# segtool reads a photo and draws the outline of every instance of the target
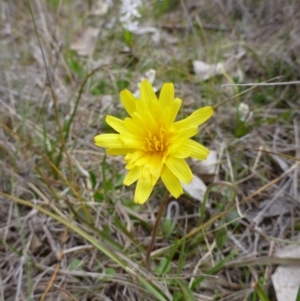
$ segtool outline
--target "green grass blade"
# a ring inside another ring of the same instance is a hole
[[[160,292],[149,283],[149,281],[144,280],[146,279],[140,278],[139,279],[142,285],[146,288],[149,293],[150,291],[152,295],[158,299],[156,300],[163,301],[168,301],[168,299]]]
[[[196,300],[192,292],[192,291],[185,282],[181,280],[178,280],[176,281],[177,283],[180,287],[183,294],[184,298],[185,301],[196,301]]]
[[[253,284],[253,287],[258,296],[261,301],[270,301],[270,300],[264,290],[259,282],[257,282]]]
[[[206,272],[207,275],[212,275],[216,273],[221,270],[226,263],[235,256],[237,255],[237,251],[235,250],[234,250],[223,259],[218,262],[215,266]],[[197,278],[194,282],[192,287],[193,289],[203,281],[206,277],[207,276],[202,276],[198,278]]]
[[[295,301],[300,301],[300,286],[299,286],[297,294],[296,299]]]
[[[155,295],[158,299],[162,301],[171,300],[170,298],[164,297],[162,291],[158,286],[158,282],[153,281],[155,280],[150,281],[147,277],[147,273],[139,266],[131,262],[130,258],[125,258],[125,255],[122,255],[122,253],[117,253],[112,249],[99,242],[96,238],[92,236],[87,233],[82,229],[75,225],[71,222],[45,209],[30,202],[16,197],[5,193],[0,192],[0,195],[17,203],[35,209],[57,221],[71,230],[75,232],[89,242],[96,248],[103,253],[117,264],[129,274],[135,277],[139,280],[141,284],[145,285],[149,288],[149,292]]]

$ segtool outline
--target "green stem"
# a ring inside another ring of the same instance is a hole
[[[160,222],[162,216],[169,198],[169,193],[170,192],[166,191],[159,209],[157,216],[152,232],[151,240],[149,245],[147,249],[146,258],[146,266],[149,272],[151,272],[151,267],[150,260],[151,254],[155,241],[158,229]]]

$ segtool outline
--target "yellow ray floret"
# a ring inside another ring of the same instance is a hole
[[[134,199],[134,202],[142,204],[146,202],[159,178],[160,178],[173,197],[178,198],[183,192],[181,182],[190,183],[193,175],[185,159],[190,157],[205,161],[209,153],[208,149],[190,138],[197,134],[199,126],[210,118],[213,114],[213,108],[209,106],[198,109],[185,119],[175,122],[176,117],[180,108],[182,101],[178,98],[174,98],[174,87],[172,83],[164,83],[158,100],[149,81],[145,80],[140,85],[140,99],[136,99],[134,95],[128,90],[121,91],[120,96],[122,104],[130,117],[126,118],[122,120],[110,115],[106,116],[106,122],[118,133],[112,134],[102,134],[94,137],[94,141],[97,146],[107,148],[107,153],[111,155],[122,155],[125,157],[126,167],[128,171],[123,183],[128,186],[137,181]]]

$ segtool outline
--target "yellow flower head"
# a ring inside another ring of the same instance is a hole
[[[205,161],[210,151],[200,144],[190,139],[193,136],[197,134],[199,125],[203,123],[213,115],[213,108],[209,106],[198,109],[185,119],[178,121],[174,121],[177,115],[182,102],[179,98],[174,98],[174,87],[172,83],[164,83],[158,100],[149,81],[145,80],[140,85],[140,99],[136,99],[130,91],[126,90],[121,91],[120,95],[121,101],[130,117],[121,120],[108,114],[105,121],[118,133],[112,134],[102,134],[94,137],[95,145],[107,148],[107,154],[112,155],[121,155],[125,156],[126,168],[128,172],[124,180],[124,184],[128,186],[137,181],[137,185],[135,191],[134,202],[142,204],[148,199],[158,179],[161,178],[168,191],[177,199],[183,192],[181,181],[185,183],[190,183],[193,177],[192,173],[188,165],[184,159],[190,157]]]

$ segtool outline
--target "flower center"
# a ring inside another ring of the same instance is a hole
[[[168,149],[168,145],[166,132],[164,128],[161,127],[158,133],[153,134],[153,133],[147,130],[148,134],[149,135],[145,137],[145,142],[144,149],[145,151],[154,152],[164,152]]]

